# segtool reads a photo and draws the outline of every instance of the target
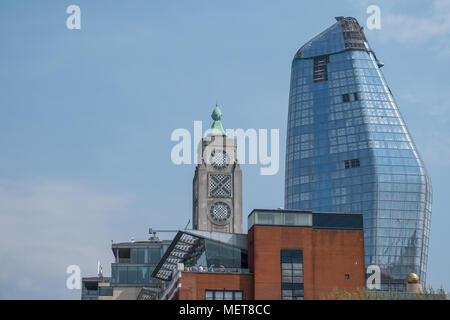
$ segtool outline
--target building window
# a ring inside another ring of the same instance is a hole
[[[149,263],[152,264],[158,264],[161,259],[162,255],[161,250],[162,252],[161,248],[149,248],[149,255],[150,255],[149,259]]]
[[[243,291],[235,290],[205,290],[205,300],[242,300],[243,295]]]
[[[343,102],[358,101],[359,99],[358,93],[356,92],[349,94],[342,94],[342,102]]]
[[[294,249],[281,249],[281,275],[282,277],[281,282],[282,296],[281,294],[283,300],[302,300],[304,296],[304,288],[303,265],[303,251]]]
[[[345,278],[346,280],[350,279],[350,275],[349,274],[345,274]]]
[[[130,263],[130,248],[118,248],[117,250],[116,263]]]
[[[97,296],[98,294],[98,284],[96,281],[95,283],[91,282],[85,283],[87,282],[83,282],[83,290],[82,295],[93,295]]]
[[[314,60],[314,82],[326,81],[328,80],[327,69],[327,65],[329,62],[329,56],[327,55],[325,56],[315,57]]]
[[[111,284],[115,285],[120,284],[118,285],[125,284],[154,284],[157,280],[151,276],[155,266],[122,266],[112,265],[111,270]]]
[[[99,286],[99,296],[113,296],[113,287],[109,286]]]
[[[132,248],[130,249],[131,255],[130,263],[133,264],[145,264],[149,263],[148,258],[148,249],[146,248]]]
[[[345,160],[344,162],[344,166],[346,169],[360,167],[360,160],[358,159],[353,159],[349,160]]]

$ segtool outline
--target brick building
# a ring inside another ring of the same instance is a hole
[[[158,299],[189,300],[213,299],[217,300],[302,299],[317,299],[326,298],[335,287],[341,290],[354,291],[365,287],[364,250],[364,241],[362,216],[358,214],[324,213],[294,210],[264,210],[254,209],[248,217],[248,235],[194,230],[179,231],[151,276],[167,282],[166,290],[160,295]]]

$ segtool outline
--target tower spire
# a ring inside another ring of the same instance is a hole
[[[210,136],[226,136],[226,134],[221,123],[222,113],[217,103],[211,115],[211,117],[214,121],[207,135]]]

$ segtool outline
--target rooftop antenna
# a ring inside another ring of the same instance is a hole
[[[149,234],[152,236],[148,239],[151,240],[155,240],[157,238],[156,235],[156,231],[151,228],[149,228]]]
[[[99,278],[103,278],[103,271],[102,266],[100,262],[100,260],[98,260],[97,267],[97,274]]]
[[[161,232],[176,233],[180,230],[154,230],[153,228],[149,228],[149,234],[152,236],[148,239],[151,240],[159,240],[157,236],[156,237],[156,233]]]
[[[190,219],[189,219],[184,229],[185,230],[186,230],[190,223],[191,222]]]
[[[132,238],[130,239],[133,244],[135,242],[135,238],[134,237],[130,237]]]

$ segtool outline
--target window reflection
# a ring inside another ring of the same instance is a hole
[[[286,178],[285,207],[289,209],[301,209],[319,211],[362,213],[364,217],[366,262],[379,264],[385,272],[387,279],[404,279],[409,272],[416,272],[424,281],[428,249],[432,194],[430,181],[409,135],[407,129],[372,53],[362,50],[345,50],[345,44],[339,24],[335,24],[303,46],[293,61],[289,104],[288,127],[286,150]],[[293,223],[292,217],[279,218],[268,214],[250,216],[249,227],[255,223],[271,225]],[[313,58],[328,55],[328,61],[326,65],[327,77],[319,73],[324,71],[317,65],[320,59]],[[314,82],[315,68],[321,77],[319,82]]]

